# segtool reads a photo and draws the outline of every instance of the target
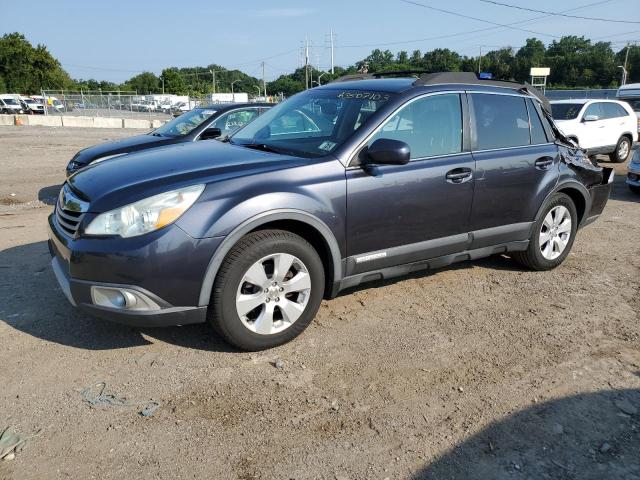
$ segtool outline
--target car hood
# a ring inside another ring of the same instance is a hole
[[[73,160],[79,164],[86,165],[93,161],[106,156],[137,151],[144,149],[151,148],[168,144],[175,143],[176,139],[167,137],[160,137],[149,134],[143,134],[115,141],[105,143],[86,148],[77,153]]]
[[[231,178],[287,168],[308,163],[311,160],[301,158],[259,151],[216,141],[204,141],[195,143],[182,143],[126,155],[92,165],[80,171],[68,179],[69,186],[79,197],[90,203],[90,211],[97,214],[157,194],[185,186],[203,183],[208,184]]]

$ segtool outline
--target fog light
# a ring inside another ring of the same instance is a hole
[[[160,306],[153,300],[143,293],[135,290],[123,288],[111,287],[91,286],[91,297],[94,304],[104,307],[123,310],[145,311],[154,310],[160,310]]]

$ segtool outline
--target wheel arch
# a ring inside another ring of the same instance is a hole
[[[202,284],[199,299],[199,306],[205,306],[209,304],[213,284],[223,260],[234,245],[245,235],[252,232],[269,228],[278,228],[296,233],[311,243],[318,252],[325,267],[326,279],[325,296],[331,293],[333,284],[342,280],[342,257],[338,243],[331,229],[322,221],[308,212],[294,209],[279,209],[259,214],[245,221],[228,234],[218,248],[209,263]]]
[[[538,220],[552,196],[558,193],[563,193],[569,196],[576,207],[576,210],[579,218],[578,225],[579,227],[586,218],[591,204],[590,194],[586,187],[577,181],[566,181],[559,184],[549,193],[540,207],[536,215],[536,221]]]

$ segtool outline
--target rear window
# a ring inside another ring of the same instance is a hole
[[[605,118],[615,118],[627,116],[629,115],[627,111],[622,107],[618,104],[614,103],[603,103],[602,105],[604,110]]]
[[[569,120],[577,118],[580,111],[584,105],[584,103],[552,103],[551,106],[552,112],[552,116],[554,120]]]
[[[543,144],[548,142],[548,140],[542,123],[537,110],[534,105],[532,100],[528,99],[527,102],[531,124],[531,143],[535,145],[538,144]]]
[[[639,113],[640,113],[640,98],[636,98],[638,99],[631,99],[625,100],[631,107],[634,112]]]
[[[530,139],[529,120],[524,98],[517,96],[482,94],[471,94],[475,118],[476,150],[484,150],[530,145]]]

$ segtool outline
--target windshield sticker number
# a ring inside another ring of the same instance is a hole
[[[336,97],[342,99],[356,99],[360,100],[383,101],[387,101],[390,97],[390,95],[385,93],[360,91],[343,91]]]
[[[332,142],[327,140],[318,146],[318,149],[327,151],[331,151],[336,145],[336,143]]]

